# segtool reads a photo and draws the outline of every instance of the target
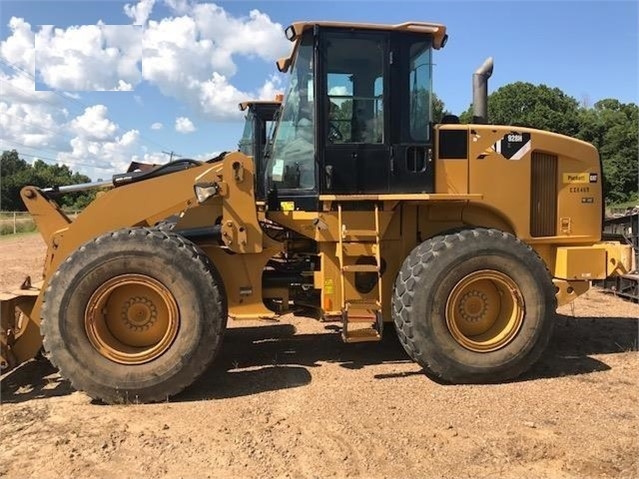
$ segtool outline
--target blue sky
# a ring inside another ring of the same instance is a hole
[[[0,8],[0,116],[1,148],[14,148],[33,157],[62,161],[96,179],[110,175],[134,157],[139,160],[166,161],[163,150],[200,158],[212,153],[236,148],[243,120],[233,106],[241,96],[270,95],[285,88],[273,60],[290,46],[279,34],[279,26],[303,19],[398,23],[409,20],[445,23],[451,39],[443,50],[435,52],[434,88],[449,110],[458,114],[470,105],[472,73],[488,55],[495,57],[495,70],[489,86],[489,92],[515,80],[548,84],[590,104],[608,96],[635,103],[639,100],[638,3],[634,1],[562,1],[441,1],[403,2],[365,1],[319,2],[308,1],[216,2],[219,8],[198,6],[184,0],[142,0],[151,10],[140,19],[125,47],[135,50],[150,41],[157,47],[157,62],[130,63],[128,73],[122,73],[132,91],[74,92],[72,98],[58,92],[34,92],[33,77],[37,78],[37,90],[49,90],[113,72],[107,57],[89,52],[82,68],[95,70],[78,73],[74,79],[63,78],[69,68],[48,71],[41,67],[60,58],[60,49],[85,38],[65,36],[77,25],[132,25],[136,18],[131,9],[127,16],[124,6],[137,7],[138,1],[2,1]],[[187,44],[169,46],[178,56],[160,51],[178,30],[184,33]],[[29,27],[37,45],[35,61],[17,37],[28,37]],[[39,26],[52,24],[60,28],[64,38],[57,43]],[[227,26],[246,26],[246,31],[233,40]],[[188,42],[190,24],[198,25],[192,44]],[[206,12],[215,12],[217,20],[205,19]],[[218,58],[208,65],[207,51]]]

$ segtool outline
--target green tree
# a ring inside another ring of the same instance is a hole
[[[604,185],[607,201],[613,203],[623,202],[639,198],[638,185],[638,163],[637,154],[639,150],[639,107],[634,103],[624,104],[615,99],[605,99],[598,102],[591,108],[583,108],[579,114],[580,127],[577,137],[591,143],[598,148],[602,160],[604,172]]]
[[[26,161],[20,159],[16,150],[3,151],[0,163],[0,208],[4,210],[23,210],[24,206],[20,198],[19,193],[27,177],[30,166]]]
[[[488,96],[488,120],[490,124],[521,126],[535,128],[571,136],[575,136],[579,131],[579,105],[576,100],[557,88],[551,88],[545,85],[534,85],[530,83],[518,82],[503,86]],[[472,123],[472,105],[460,117],[462,123]]]
[[[444,102],[434,93],[432,95],[432,114],[433,122],[436,124],[440,123],[443,117],[443,116],[452,114],[447,110],[446,110]]]
[[[82,183],[91,181],[89,177],[72,171],[65,165],[50,165],[40,160],[36,160],[32,166],[20,158],[16,150],[2,152],[0,167],[1,209],[7,211],[20,211],[26,209],[20,196],[21,188],[28,185],[36,186],[41,188]],[[56,199],[61,206],[70,209],[80,209],[87,205],[96,196],[91,192],[82,192],[63,195]]]

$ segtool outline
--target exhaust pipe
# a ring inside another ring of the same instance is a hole
[[[488,86],[488,80],[493,72],[493,57],[489,57],[485,61],[473,74],[473,123],[484,124],[488,122],[488,110],[487,106]]]

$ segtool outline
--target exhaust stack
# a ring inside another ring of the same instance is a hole
[[[488,122],[488,118],[487,98],[488,92],[488,80],[493,72],[493,57],[489,57],[484,62],[473,74],[473,123],[483,124]]]

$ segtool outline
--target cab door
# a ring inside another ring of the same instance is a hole
[[[390,101],[390,123],[389,140],[391,145],[389,185],[389,192],[416,193],[434,191],[434,172],[432,130],[431,118],[432,100],[432,52],[430,39],[416,35],[396,32],[391,35]]]
[[[386,92],[388,88],[389,35],[385,32],[357,32],[340,29],[322,30],[320,46],[323,57],[320,86],[321,94],[316,96],[320,104],[320,126],[319,136],[321,156],[320,181],[324,192],[340,194],[385,193],[389,191],[390,157],[391,147],[386,133],[388,124]]]

